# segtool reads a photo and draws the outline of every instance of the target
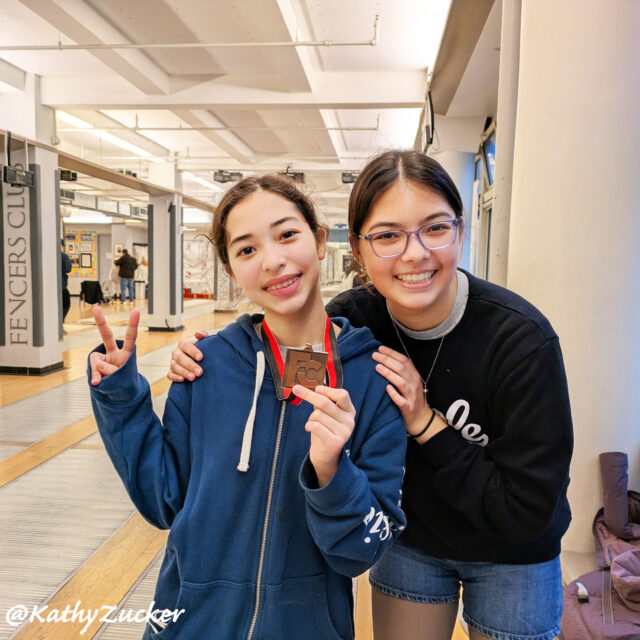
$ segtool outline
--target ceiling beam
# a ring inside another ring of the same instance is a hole
[[[140,148],[150,153],[155,156],[169,156],[169,150],[163,146],[144,135],[137,132],[117,128],[123,126],[122,123],[99,111],[85,110],[76,110],[71,114],[83,120],[92,124],[95,129],[103,129],[110,132],[115,136]],[[58,123],[58,129],[63,129],[66,125],[63,123]],[[82,133],[82,129],[77,130]]]
[[[231,131],[200,131],[199,133],[212,142],[219,148],[240,163],[251,162],[254,155],[252,149],[245,144],[238,136]],[[192,127],[208,127],[225,126],[222,122],[210,112],[204,109],[194,111],[178,109],[173,109],[172,112]]]
[[[122,33],[107,21],[83,0],[19,0],[26,6],[62,33],[75,42],[100,44],[117,42],[124,43],[129,42]],[[91,54],[105,64],[122,78],[128,85],[146,94],[168,94],[171,88],[169,76],[140,50],[90,50]],[[84,80],[79,81],[81,89]]]
[[[247,109],[315,108],[332,109],[352,109],[419,108],[423,106],[426,81],[425,72],[420,70],[399,71],[353,72],[316,72],[314,79],[314,92],[286,92],[236,86],[224,84],[223,78],[210,81],[171,95],[142,95],[127,83],[117,78],[43,77],[41,81],[41,100],[43,104],[60,108],[130,109],[155,108],[210,109],[214,108]]]
[[[292,49],[275,49],[267,52],[272,61],[274,68],[280,70],[291,90],[300,92],[313,90],[311,80],[313,70],[309,56],[309,52],[306,47],[296,47]],[[291,41],[300,40],[313,40],[308,25],[297,16],[290,0],[269,0],[269,2],[263,1],[261,5],[274,4],[270,10],[272,16],[279,15],[284,30]]]
[[[0,58],[0,93],[17,93],[25,91],[26,79],[26,73],[21,69]]]
[[[430,83],[434,112],[442,115],[446,114],[458,88],[464,73],[482,32],[495,0],[452,0],[441,42],[433,70]]]
[[[202,201],[180,192],[162,187],[140,179],[132,177],[67,153],[57,148],[12,133],[12,149],[23,147],[26,140],[29,146],[45,149],[57,155],[59,167],[72,170],[83,174],[110,182],[139,192],[146,193],[151,196],[159,196],[175,194],[181,195],[183,204],[195,207],[205,211],[215,212],[215,207],[211,204]],[[6,131],[0,130],[0,148],[4,148]]]

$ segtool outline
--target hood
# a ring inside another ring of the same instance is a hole
[[[247,420],[244,427],[242,445],[237,469],[242,472],[248,471],[259,392],[265,376],[270,374],[265,366],[265,350],[262,342],[255,329],[255,325],[263,319],[263,314],[245,314],[216,334],[220,338],[230,345],[237,353],[239,357],[255,374],[253,399]],[[353,328],[345,318],[331,318],[342,329],[337,337],[339,357],[342,362],[363,353],[369,353],[379,345],[368,328]]]
[[[261,339],[253,327],[265,317],[260,313],[250,315],[245,314],[216,334],[220,338],[224,339],[253,370],[256,366],[256,353],[264,350]],[[368,328],[354,328],[345,317],[330,318],[341,330],[337,338],[340,359],[344,361],[362,354],[376,349],[380,344],[373,336]]]

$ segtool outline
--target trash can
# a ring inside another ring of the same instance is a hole
[[[136,280],[134,286],[135,300],[142,300],[146,298],[146,284],[144,281],[140,281]]]

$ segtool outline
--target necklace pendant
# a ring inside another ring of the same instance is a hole
[[[424,384],[423,387],[423,391],[425,404],[429,405],[428,404],[427,397],[428,390],[426,384]]]

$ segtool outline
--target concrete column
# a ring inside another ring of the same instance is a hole
[[[55,131],[54,110],[50,107],[42,105],[40,101],[40,77],[32,73],[26,73],[23,91],[12,93],[0,93],[0,129],[5,129],[15,134],[50,145],[54,143],[52,139]]]
[[[178,190],[178,174],[175,163],[172,158],[172,161],[166,162],[153,162],[149,163],[149,168],[148,181],[152,183],[166,188],[172,190]]]
[[[149,255],[149,308],[149,330],[164,331],[176,331],[182,329],[183,298],[182,277],[183,252],[182,231],[182,204],[180,195],[152,197],[149,199],[148,220]]]
[[[593,550],[592,519],[603,501],[597,459],[599,452],[617,450],[629,453],[631,488],[640,489],[640,392],[640,252],[637,247],[640,236],[640,155],[637,148],[640,137],[640,50],[637,45],[637,34],[640,29],[640,4],[635,0],[563,0],[523,0],[517,123],[516,128],[507,286],[533,302],[547,315],[559,335],[564,354],[571,397],[576,442],[569,491],[574,520],[562,544],[569,551]]]
[[[519,69],[521,14],[521,0],[510,0],[502,4],[502,17],[499,82],[497,110],[496,157],[492,213],[491,214],[490,251],[488,279],[493,282],[506,287],[508,259],[512,180],[513,176],[513,159],[515,128],[516,124]]]
[[[34,171],[36,185],[32,188],[16,187],[3,183],[1,200],[2,222],[0,226],[0,287],[2,291],[0,303],[0,373],[40,374],[62,367],[61,328],[60,318],[61,292],[60,226],[58,204],[57,154],[42,149],[30,147],[27,155],[24,150],[13,149],[10,164]]]
[[[439,162],[449,174],[459,190],[462,200],[464,209],[463,222],[463,231],[464,237],[463,254],[459,265],[468,270],[469,264],[469,247],[470,215],[472,204],[474,169],[474,153],[458,151],[442,151],[438,152],[429,153],[429,155]]]

